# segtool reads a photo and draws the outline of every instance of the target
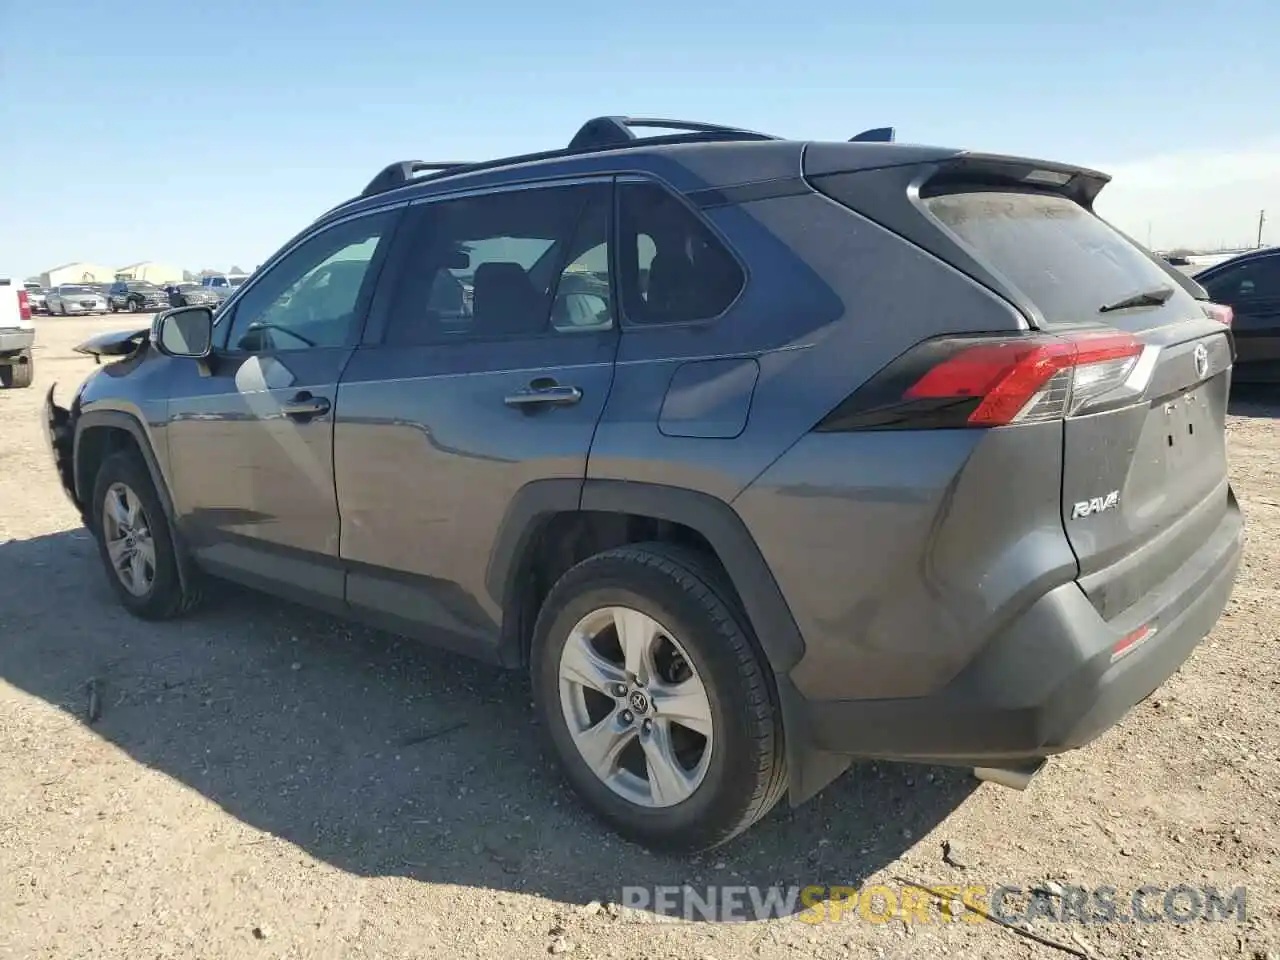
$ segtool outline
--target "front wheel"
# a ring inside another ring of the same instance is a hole
[[[537,621],[530,667],[540,718],[569,781],[593,812],[628,838],[651,848],[687,852],[716,847],[745,830],[770,810],[785,791],[786,772],[780,716],[765,667],[726,588],[701,555],[656,542],[620,548],[592,556],[567,572],[551,590]]]
[[[138,312],[140,308],[138,302],[135,300],[131,299],[127,301],[127,309],[129,313],[134,313]]]
[[[94,485],[93,514],[94,530],[109,582],[122,604],[135,615],[148,620],[170,619],[189,610],[199,599],[198,593],[183,588],[174,544],[167,519],[146,466],[136,451],[126,450],[111,455],[101,465]]]

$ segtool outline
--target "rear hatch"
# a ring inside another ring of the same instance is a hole
[[[1113,360],[1083,368],[1099,379],[1096,390],[1076,379],[1066,411],[1063,434],[1062,520],[1066,534],[1079,562],[1079,584],[1105,619],[1117,619],[1180,569],[1218,528],[1229,507],[1225,423],[1233,348],[1227,327],[1209,318],[1197,297],[1204,291],[1092,213],[1091,202],[1108,178],[1096,172],[1020,160],[962,155],[954,161],[912,171],[890,170],[815,178],[816,187],[893,228],[1020,306],[1032,328],[1067,339],[1095,336],[1120,347]],[[890,185],[901,187],[906,203],[885,200]]]
[[[1227,329],[1207,317],[1202,306],[1144,251],[1073,200],[1059,195],[995,190],[948,192],[922,200],[931,216],[1036,306],[1035,326],[1053,333],[1101,326],[1134,335],[1144,348],[1130,363],[1130,394],[1081,406],[1065,419],[1062,507],[1065,530],[1080,563],[1080,582],[1106,620],[1115,618],[1175,572],[1218,526],[1228,505],[1225,429],[1232,351]]]

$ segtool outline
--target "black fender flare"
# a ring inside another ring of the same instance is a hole
[[[131,436],[146,466],[168,522],[171,542],[178,560],[178,571],[182,588],[188,589],[194,577],[193,563],[178,533],[178,520],[168,483],[157,458],[149,434],[136,415],[120,410],[89,410],[81,413],[75,420],[72,450],[72,469],[76,500],[83,505],[86,519],[91,521],[94,506],[89,502],[92,494],[92,480],[85,478],[81,466],[81,440],[86,431],[97,428],[109,428],[123,430]]]
[[[787,673],[804,654],[804,642],[780,590],[748,529],[730,505],[721,499],[697,491],[651,483],[617,480],[578,480],[566,478],[534,481],[522,487],[512,499],[499,530],[486,572],[486,587],[493,601],[502,608],[515,593],[527,550],[544,522],[555,514],[584,511],[638,515],[678,523],[697,531],[712,545],[740,598],[770,666],[774,673]]]

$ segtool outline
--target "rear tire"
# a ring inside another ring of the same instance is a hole
[[[9,388],[25,388],[31,386],[34,378],[34,364],[29,350],[24,350],[18,355],[12,358],[13,363],[0,365],[0,387]],[[18,361],[25,358],[25,362]]]
[[[136,450],[124,450],[111,455],[102,462],[94,484],[91,504],[93,529],[108,580],[123,606],[141,619],[162,620],[177,617],[194,608],[201,598],[197,589],[183,588],[174,541],[167,518],[146,466]],[[140,556],[140,561],[135,568],[134,559]]]
[[[594,813],[628,839],[654,849],[691,852],[722,845],[763,817],[784,794],[787,781],[781,717],[765,663],[729,593],[699,554],[661,542],[619,548],[591,556],[568,571],[552,588],[536,621],[531,657],[532,687],[540,719],[570,784]]]

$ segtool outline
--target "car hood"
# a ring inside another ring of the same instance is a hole
[[[150,327],[145,327],[140,329],[101,334],[84,341],[73,348],[76,352],[96,357],[111,356],[123,356],[133,353],[149,337]]]

